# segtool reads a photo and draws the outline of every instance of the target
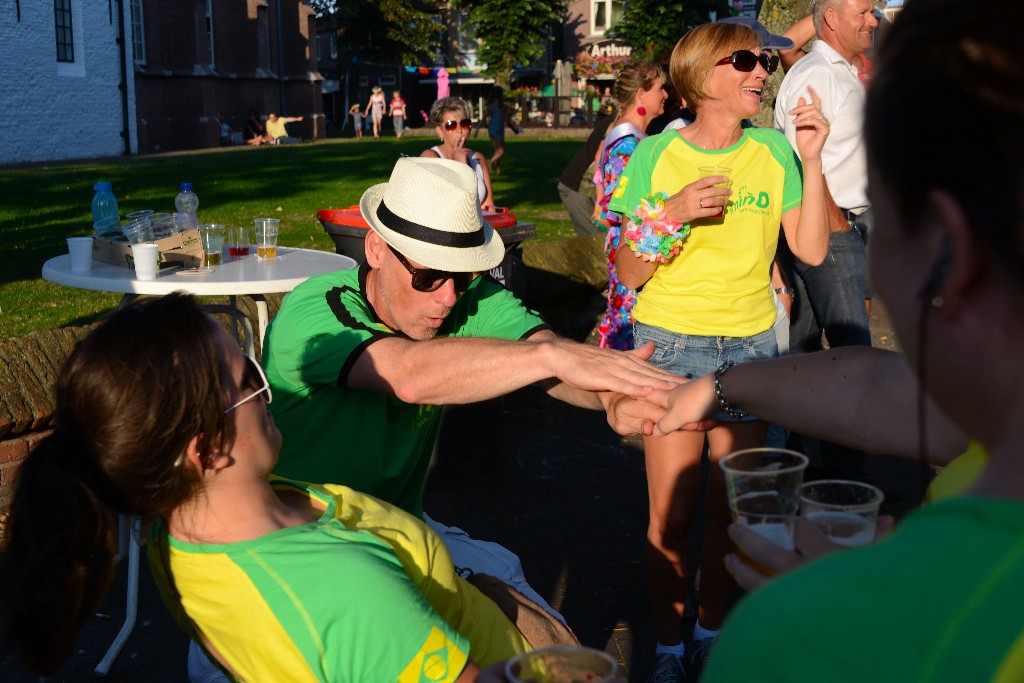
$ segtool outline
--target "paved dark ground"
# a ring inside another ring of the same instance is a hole
[[[618,657],[632,681],[643,681],[653,660],[654,635],[650,625],[641,559],[647,516],[643,456],[639,439],[619,437],[610,431],[602,414],[569,407],[530,387],[495,401],[450,410],[428,485],[426,509],[439,521],[461,527],[478,538],[498,541],[520,554],[530,583],[563,613],[584,644],[609,651]],[[147,568],[143,566],[138,624],[107,678],[110,682],[186,682],[187,641],[162,605]],[[123,620],[126,566],[122,562],[115,585],[95,617],[87,623],[74,654],[57,676],[45,679],[21,674],[14,659],[0,652],[0,682],[93,681],[93,671]],[[915,464],[891,458],[869,458],[868,476],[889,494],[888,511],[898,515],[916,502],[918,471]],[[599,295],[565,297],[559,309],[538,305],[563,335],[592,341],[592,329],[603,304]],[[876,345],[892,348],[894,343],[886,318],[878,308],[872,321]]]

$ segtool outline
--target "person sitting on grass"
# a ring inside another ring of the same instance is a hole
[[[286,128],[286,123],[303,121],[304,117],[283,117],[279,116],[274,112],[270,112],[265,128],[271,144],[290,144],[299,142],[299,138],[288,135]]]

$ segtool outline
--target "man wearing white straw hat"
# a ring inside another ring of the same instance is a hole
[[[274,418],[285,437],[277,474],[302,480],[343,484],[386,500],[422,517],[422,490],[444,405],[472,403],[497,397],[536,382],[553,396],[582,407],[606,410],[610,425],[621,434],[649,433],[662,411],[642,399],[652,392],[673,387],[679,379],[645,363],[651,348],[622,353],[557,338],[541,318],[485,273],[502,261],[505,245],[481,215],[475,173],[465,164],[435,158],[401,158],[387,183],[368,188],[359,205],[370,228],[365,240],[366,263],[357,271],[341,271],[311,278],[288,295],[268,332],[264,361],[274,393]],[[508,557],[508,568],[486,568],[543,605],[544,601],[524,583],[516,556],[495,545],[472,542],[462,531],[439,526],[457,565],[472,567],[476,561]]]

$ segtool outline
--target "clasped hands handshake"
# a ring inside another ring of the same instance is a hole
[[[674,388],[653,390],[641,397],[626,399],[617,414],[621,419],[625,415],[632,415],[632,423],[625,417],[622,423],[638,425],[637,433],[647,436],[663,436],[678,430],[691,431],[709,431],[718,424],[712,417],[721,409],[714,390],[714,379],[711,374],[692,380],[678,378],[678,384]],[[728,555],[725,559],[726,567],[742,588],[752,590],[773,576],[829,553],[842,549],[813,524],[798,516],[794,521],[794,549],[790,550],[777,545],[738,523],[731,524],[727,532],[737,548],[750,562],[746,561],[737,554]],[[882,516],[878,519],[875,537],[880,539],[892,530],[894,519],[890,516]],[[608,412],[609,423],[616,428],[611,407]]]

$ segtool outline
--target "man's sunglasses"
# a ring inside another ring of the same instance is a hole
[[[261,366],[253,359],[246,355],[244,360],[246,361],[242,387],[254,388],[254,392],[225,410],[226,414],[246,403],[253,400],[265,391],[268,405],[272,402],[272,392],[267,377]]]
[[[750,72],[754,70],[758,63],[770,75],[776,71],[779,63],[779,57],[763,53],[759,55],[749,50],[737,50],[730,55],[716,62],[716,66],[721,65],[730,64],[737,70],[743,72]]]
[[[414,290],[422,292],[432,292],[437,290],[450,278],[453,282],[455,291],[459,293],[464,292],[476,276],[476,273],[456,272],[450,272],[433,269],[424,269],[414,268],[403,255],[388,244],[388,247],[398,260],[412,276],[412,286]]]
[[[464,118],[460,120],[449,119],[443,122],[443,126],[446,131],[454,131],[458,126],[465,130],[470,130],[472,123],[471,119],[467,118]]]

